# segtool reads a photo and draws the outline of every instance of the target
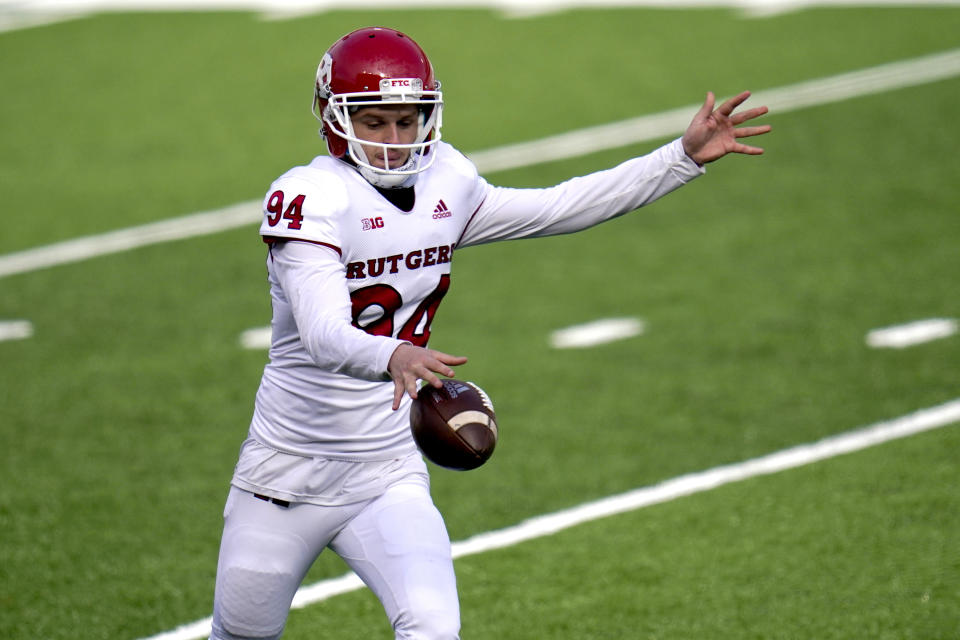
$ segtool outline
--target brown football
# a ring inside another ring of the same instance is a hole
[[[493,406],[487,394],[475,384],[454,379],[447,379],[439,389],[429,385],[423,385],[411,406],[410,421],[413,438],[425,457],[438,466],[459,471],[474,469],[485,463],[492,455],[498,439],[498,430]]]

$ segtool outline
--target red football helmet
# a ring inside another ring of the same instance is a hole
[[[396,30],[380,27],[369,27],[354,31],[342,37],[329,48],[318,66],[312,112],[323,123],[320,131],[332,156],[339,158],[349,155],[364,177],[376,186],[393,187],[408,184],[411,176],[423,171],[431,165],[436,154],[430,154],[430,147],[439,141],[442,116],[442,95],[431,64],[424,51],[408,36]],[[416,104],[419,109],[418,133],[413,144],[374,143],[388,149],[410,149],[409,158],[403,166],[382,168],[374,166],[369,162],[361,145],[371,143],[355,137],[350,115],[360,107],[397,103]]]

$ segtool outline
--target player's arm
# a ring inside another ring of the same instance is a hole
[[[318,366],[326,370],[372,381],[389,380],[388,363],[394,351],[403,341],[387,336],[373,336],[353,326],[351,303],[346,281],[345,268],[333,247],[303,241],[279,241],[271,249],[270,269],[287,297],[304,347]]]
[[[451,377],[455,374],[450,367],[466,363],[468,359],[413,345],[391,337],[371,335],[353,326],[350,296],[346,283],[345,270],[334,247],[299,241],[279,242],[272,250],[271,268],[289,299],[302,343],[316,364],[326,370],[372,381],[393,380],[395,386],[394,409],[398,409],[404,392],[416,398],[417,381],[421,379],[434,386],[442,385],[436,374]]]
[[[465,246],[506,239],[554,235],[579,231],[651,203],[701,175],[704,165],[732,153],[755,155],[763,153],[763,148],[741,144],[738,139],[765,134],[771,130],[770,125],[739,126],[768,112],[765,106],[734,113],[750,97],[750,92],[742,92],[714,109],[714,95],[710,92],[682,137],[644,156],[627,161],[611,169],[576,178],[547,189],[508,189],[492,187],[480,180],[481,188],[486,189],[482,205],[468,225],[458,246]]]
[[[684,152],[682,142],[678,139],[646,155],[629,160],[613,168],[574,178],[553,187],[538,189],[521,189],[487,186],[483,203],[467,226],[458,246],[467,246],[500,240],[565,234],[588,228],[653,202],[699,176],[705,171]]]

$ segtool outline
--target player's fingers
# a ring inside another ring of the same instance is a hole
[[[764,153],[764,149],[759,147],[752,146],[746,145],[737,145],[731,150],[735,153],[751,155],[760,155]]]
[[[715,96],[712,91],[708,91],[704,103],[696,114],[695,119],[704,119],[712,113],[715,103]]]
[[[453,371],[445,367],[436,367],[432,366],[429,368],[425,368],[423,374],[419,377],[425,381],[428,384],[436,388],[442,387],[443,383],[439,377],[432,372],[436,371],[442,375],[449,377],[452,377]],[[449,374],[444,371],[450,371]]]
[[[413,371],[410,372],[410,373],[404,376],[404,385],[406,393],[412,399],[417,399],[419,388],[418,380],[423,379],[429,384],[432,384],[430,378],[434,376],[427,371],[423,376]],[[404,393],[401,392],[401,398]]]
[[[436,358],[430,357],[420,362],[415,371],[417,378],[425,381],[429,384],[435,387],[439,387],[443,384],[435,374],[436,373],[451,378],[454,374],[453,370]]]
[[[469,358],[461,356],[456,356],[442,352],[432,351],[435,358],[442,363],[455,366],[465,364]]]
[[[769,110],[765,105],[734,114],[730,117],[730,121],[735,125],[738,125],[748,120],[767,114]]]
[[[741,138],[754,136],[768,133],[771,129],[771,125],[762,125],[764,126],[744,127],[735,129],[734,134],[736,138]]]
[[[745,91],[733,97],[721,104],[717,111],[724,116],[730,116],[734,109],[748,99],[751,94],[749,91]]]
[[[425,363],[429,373],[429,371],[435,372],[447,377],[455,377],[455,372],[450,365],[456,366],[461,365],[467,362],[467,357],[455,356],[438,351],[430,350],[433,360]],[[438,388],[442,385],[442,382],[438,382],[432,385]]]
[[[399,409],[402,398],[406,389],[404,383],[402,379],[395,379],[394,382],[395,386],[393,403],[391,408],[395,411]]]

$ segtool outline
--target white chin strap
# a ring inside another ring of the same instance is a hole
[[[396,188],[412,186],[416,181],[416,176],[431,166],[437,153],[429,153],[430,147],[436,143],[439,138],[438,117],[440,108],[439,104],[435,109],[436,115],[427,119],[421,111],[418,120],[418,129],[415,141],[409,144],[375,143],[357,138],[353,130],[352,123],[347,113],[333,111],[343,132],[339,134],[348,141],[348,154],[362,176],[373,185],[382,188]],[[382,150],[386,165],[383,169],[371,163],[364,149],[364,145],[378,147]],[[391,151],[405,151],[408,155],[407,161],[397,166],[391,165],[388,159]],[[432,140],[425,140],[431,131],[435,132]]]
[[[410,157],[404,165],[390,170],[380,170],[367,162],[366,155],[360,145],[350,142],[349,155],[354,160],[357,169],[363,178],[375,187],[386,188],[400,188],[411,187],[416,183],[419,172],[413,170],[419,163],[421,154],[411,152]],[[362,157],[362,161],[357,159]]]

